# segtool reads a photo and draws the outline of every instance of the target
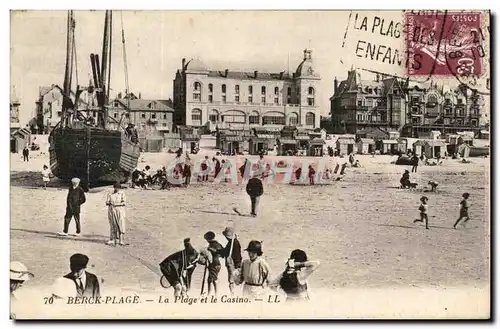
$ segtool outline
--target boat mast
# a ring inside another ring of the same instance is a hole
[[[108,80],[108,65],[109,61],[108,57],[109,53],[109,21],[110,23],[109,14],[109,10],[106,10],[105,19],[102,55],[102,60],[101,73],[100,77],[101,79],[100,84],[102,88],[101,95],[101,102],[100,106],[102,115],[100,124],[104,129],[106,125],[106,106],[108,102],[108,88],[107,84]]]
[[[71,100],[71,94],[72,74],[73,70],[74,42],[74,32],[75,24],[72,10],[69,9],[67,19],[67,40],[66,59],[64,80],[63,87],[63,102],[61,120],[63,121],[61,125],[65,126],[68,124],[68,120],[67,115],[68,109],[72,109],[73,107]]]
[[[125,96],[127,100],[127,113],[130,113],[130,107],[129,86],[128,73],[127,56],[126,51],[125,36],[124,31],[123,16],[123,12],[121,12],[121,34],[122,38],[123,54],[124,71],[125,77]],[[120,127],[123,119],[123,113],[119,121],[119,125]]]

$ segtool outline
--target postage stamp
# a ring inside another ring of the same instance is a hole
[[[485,38],[483,30],[483,13],[477,12],[448,12],[432,14],[421,14],[410,12],[405,13],[406,35],[405,40],[409,57],[408,76],[434,75],[466,77],[473,76],[481,76],[484,71],[484,64],[486,54],[483,45]]]
[[[10,319],[132,319],[486,319],[491,316],[490,213],[490,40],[488,11],[212,11],[25,10],[11,12],[10,164],[10,255]]]

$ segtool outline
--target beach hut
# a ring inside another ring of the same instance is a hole
[[[21,128],[11,133],[10,140],[10,151],[13,153],[20,153],[23,149],[25,146],[29,145],[30,141],[31,133],[28,129],[24,128]]]
[[[375,153],[375,142],[373,139],[367,138],[360,138],[358,142],[357,141],[358,150],[358,154],[372,154],[374,151]]]
[[[480,139],[484,139],[488,140],[490,138],[490,134],[488,130],[481,130],[479,136]]]
[[[309,142],[311,139],[310,135],[309,137],[309,131],[311,131],[307,129],[302,127],[298,127],[297,130],[295,138],[298,142],[298,148],[301,149],[308,149],[309,147]]]
[[[318,137],[313,139],[309,142],[308,155],[309,156],[323,156],[323,146],[325,145],[325,141],[322,138]]]
[[[196,150],[199,149],[199,145],[200,137],[198,134],[181,134],[181,148],[186,152],[192,153],[196,153],[195,149]]]
[[[381,154],[397,154],[399,151],[398,140],[390,139],[386,139],[388,140],[382,140],[382,145]]]
[[[406,154],[408,150],[408,140],[405,138],[398,138],[398,152],[402,154]]]
[[[426,158],[436,158],[438,155],[442,157],[443,156],[446,149],[446,145],[443,141],[439,140],[426,140],[423,145],[424,155],[425,153]]]
[[[355,139],[352,137],[347,137],[339,136],[336,143],[336,148],[339,153],[345,155],[350,154],[354,152],[355,144]]]
[[[288,155],[291,153],[292,155],[296,153],[298,148],[297,141],[291,138],[279,138],[277,142],[278,148],[278,155]]]
[[[425,141],[421,140],[417,140],[417,141],[413,143],[413,153],[420,157],[420,156],[424,154],[424,150],[423,147],[425,143]]]
[[[243,136],[239,135],[231,134],[232,135],[224,134],[222,137],[221,142],[221,146],[220,150],[225,153],[230,155],[234,154],[238,154],[242,151],[243,147],[242,142],[243,144]]]
[[[467,135],[463,135],[458,137],[457,142],[458,145],[465,144],[470,145],[468,146],[473,146],[473,137]]]

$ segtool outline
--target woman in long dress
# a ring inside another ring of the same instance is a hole
[[[110,240],[106,243],[109,245],[114,245],[118,244],[123,246],[125,245],[124,238],[126,226],[125,219],[126,214],[125,213],[126,198],[124,193],[121,189],[120,183],[115,183],[113,193],[108,194],[106,204],[108,207],[108,218],[110,226]]]

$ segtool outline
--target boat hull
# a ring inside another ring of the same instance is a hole
[[[80,178],[84,184],[94,185],[96,183],[118,182],[125,183],[129,178],[137,165],[140,154],[140,146],[127,139],[123,132],[118,131],[93,128],[83,128],[79,129],[71,128],[56,128],[51,132],[49,150],[51,171],[57,177],[63,180],[70,180],[74,177]]]

